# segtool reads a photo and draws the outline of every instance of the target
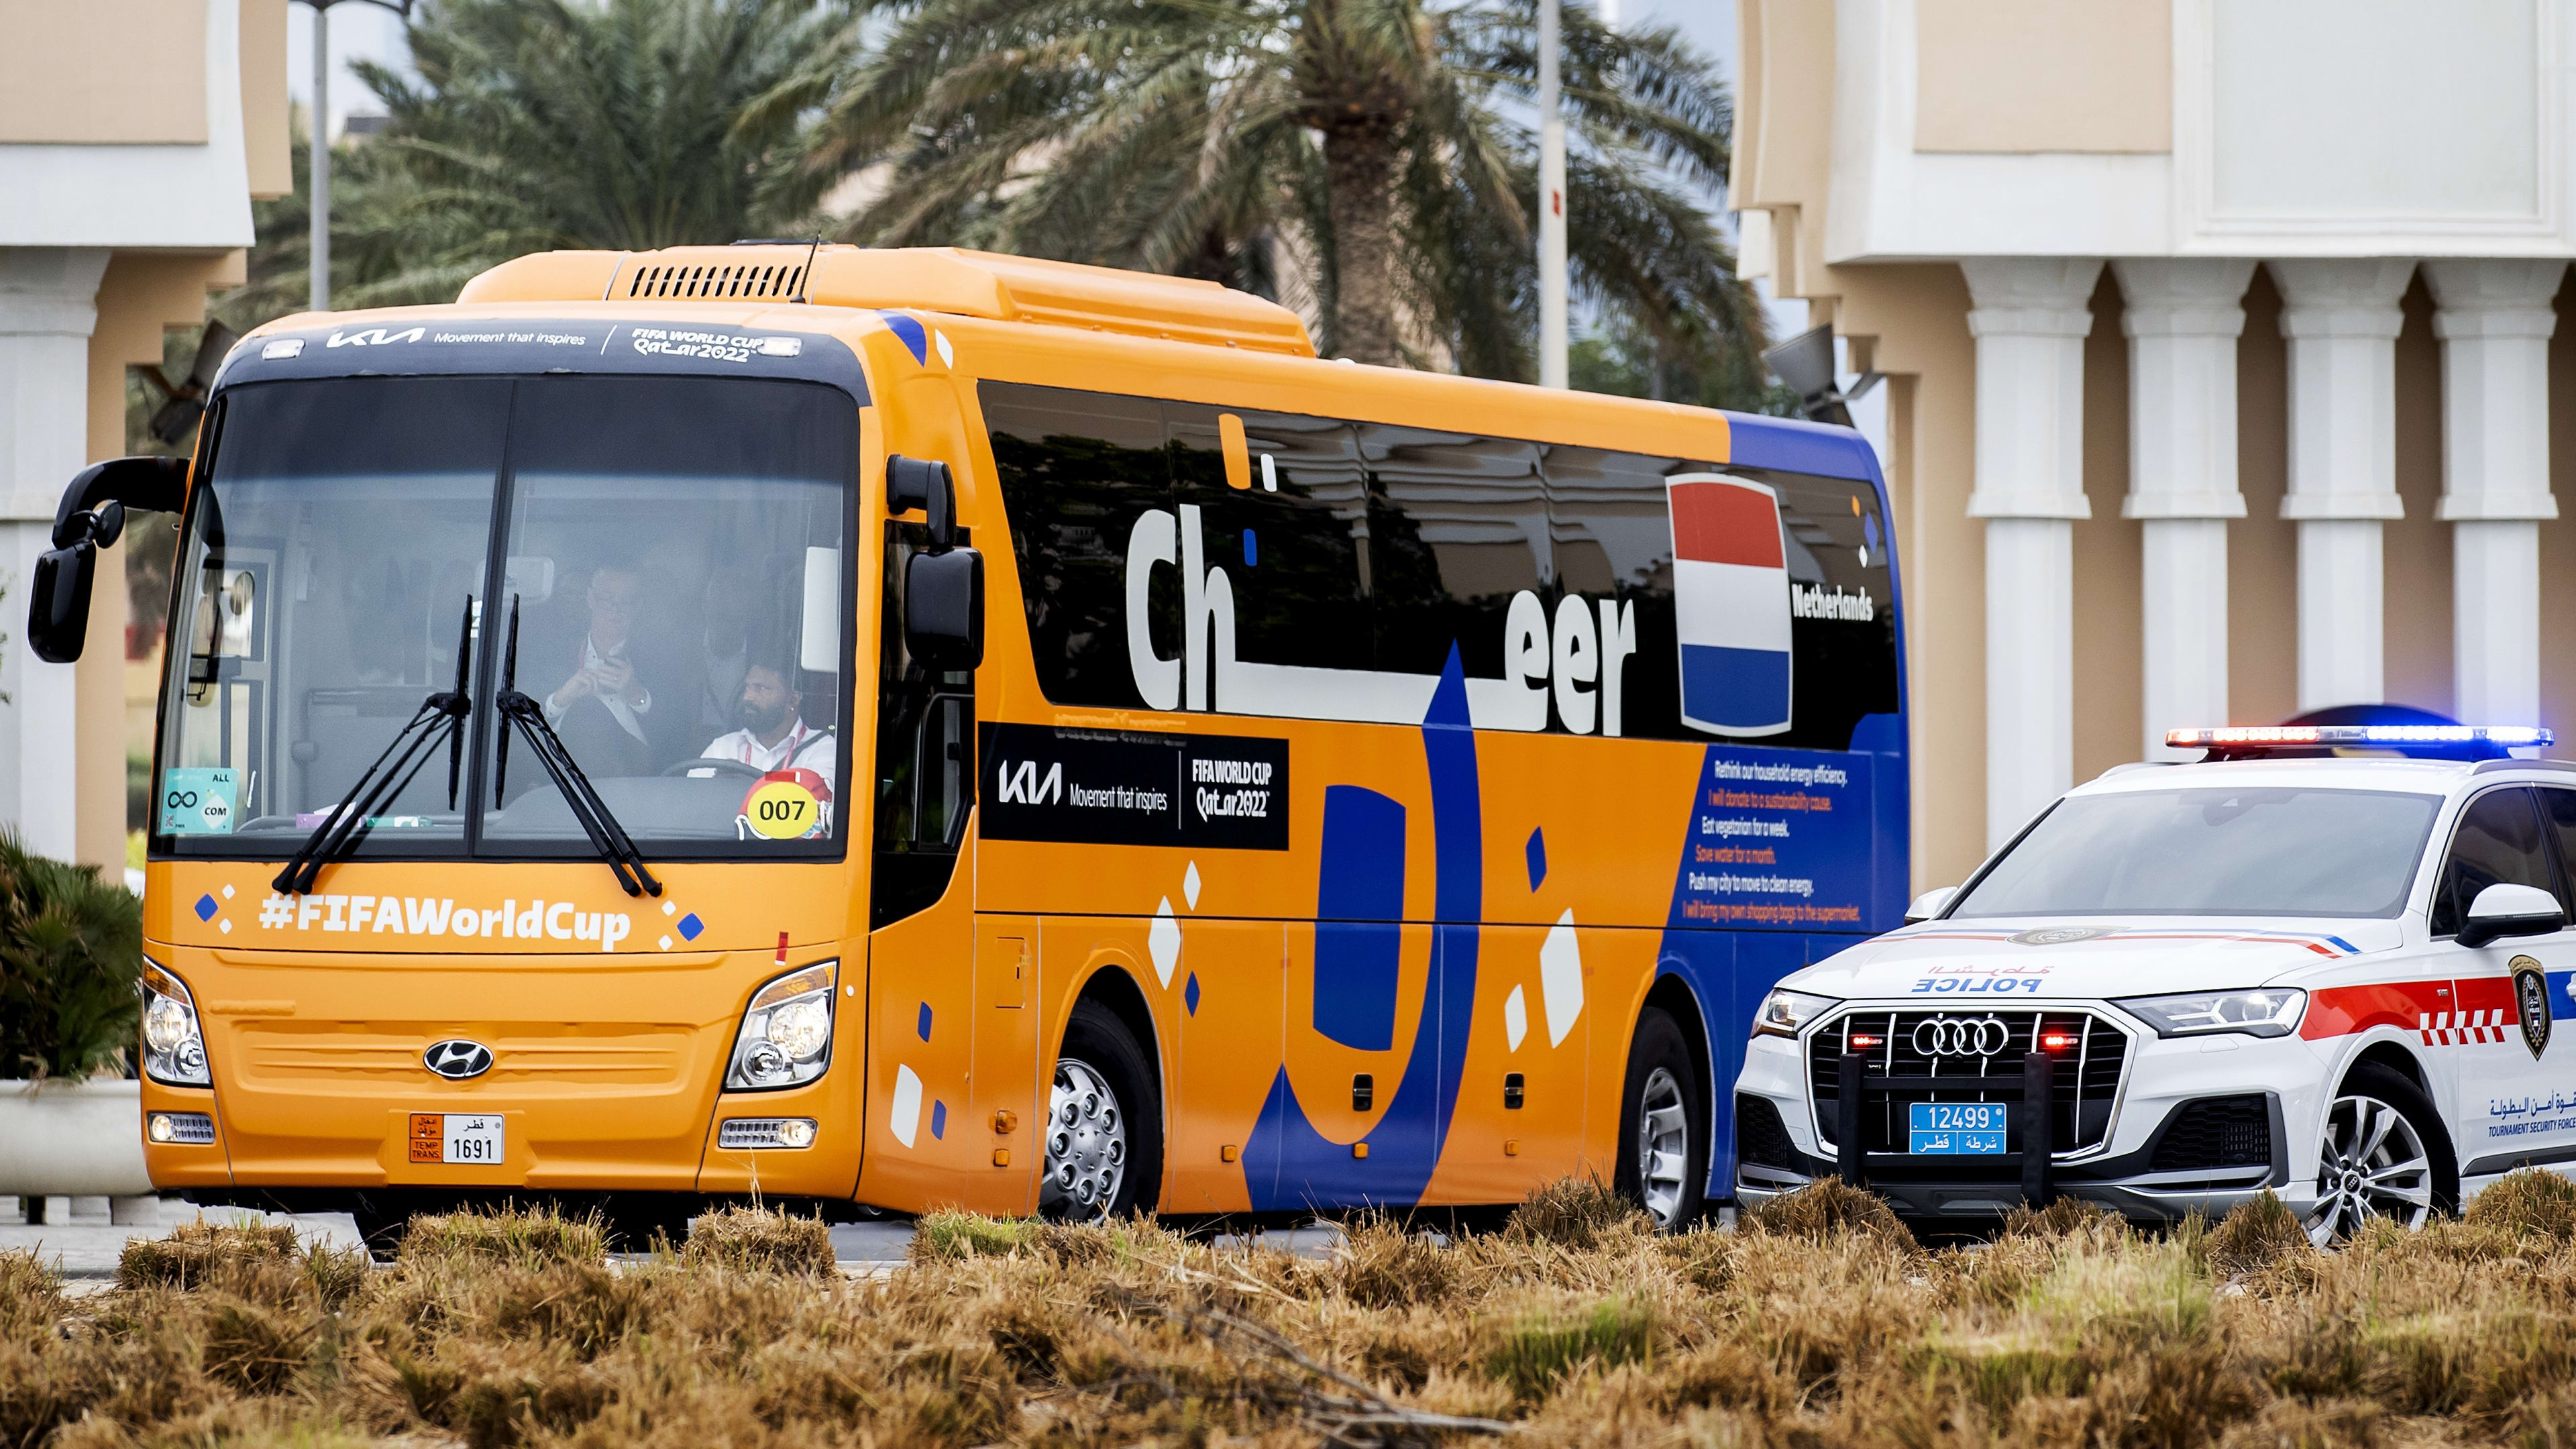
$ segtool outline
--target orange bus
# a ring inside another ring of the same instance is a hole
[[[222,365],[193,460],[120,459],[75,479],[34,582],[30,641],[50,659],[77,656],[95,551],[118,541],[127,507],[181,510],[147,866],[143,1129],[152,1179],[197,1200],[351,1212],[380,1244],[416,1210],[517,1197],[596,1207],[630,1233],[729,1197],[1078,1217],[1503,1203],[1568,1172],[1614,1178],[1666,1224],[1686,1223],[1734,1180],[1734,1082],[1753,1006],[1778,977],[1899,920],[1908,873],[1906,737],[1889,506],[1868,447],[1845,429],[1318,359],[1292,312],[1210,284],[972,253],[752,245],[528,256],[477,277],[453,305],[283,318],[242,341]]]

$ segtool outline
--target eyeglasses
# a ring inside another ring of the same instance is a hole
[[[588,593],[589,602],[596,608],[631,614],[641,607],[642,596],[640,592],[606,592],[594,587]]]

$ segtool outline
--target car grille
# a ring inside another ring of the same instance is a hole
[[[1999,1007],[1989,1010],[1859,1010],[1832,1021],[1808,1038],[1810,1088],[1821,1142],[1832,1144],[1839,1111],[1839,1060],[1853,1034],[1877,1035],[1885,1042],[1865,1052],[1872,1075],[1959,1077],[1958,1088],[1872,1090],[1863,1110],[1864,1152],[1904,1153],[1909,1146],[1907,1106],[1916,1102],[2019,1102],[2021,1061],[2042,1033],[2067,1033],[2078,1037],[2076,1050],[2058,1056],[2052,1086],[2051,1142],[2058,1156],[2098,1147],[2107,1137],[2130,1041],[2125,1033],[2106,1019],[2081,1011]],[[1975,1023],[1991,1019],[2003,1025],[2002,1043],[1992,1055],[1937,1056],[1917,1049],[1916,1029],[1932,1022]],[[1978,1083],[1989,1074],[2004,1077],[2002,1084],[1986,1088]],[[2011,1147],[2019,1149],[2017,1125]]]
[[[2160,1172],[2269,1165],[2271,1154],[2268,1105],[2263,1095],[2247,1095],[2193,1100],[2178,1108],[2158,1140],[2151,1159],[2151,1170]]]

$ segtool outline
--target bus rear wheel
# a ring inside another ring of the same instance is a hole
[[[1155,1077],[1127,1024],[1098,1000],[1078,1001],[1069,1019],[1052,1080],[1044,1129],[1044,1171],[1039,1200],[1040,1215],[1069,1222],[1096,1221],[1151,1209],[1159,1186],[1161,1111]]]
[[[1687,1228],[1701,1214],[1706,1173],[1707,1110],[1703,1094],[1694,1088],[1699,1076],[1681,1029],[1666,1012],[1650,1007],[1641,1014],[1632,1042],[1623,1094],[1617,1190],[1648,1213],[1659,1233]]]

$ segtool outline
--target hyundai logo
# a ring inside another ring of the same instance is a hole
[[[487,1047],[471,1040],[451,1039],[432,1044],[423,1054],[424,1065],[433,1073],[452,1080],[463,1080],[476,1077],[488,1071],[494,1063],[493,1052]]]
[[[1918,1054],[1930,1057],[1991,1057],[2002,1051],[2009,1041],[2009,1027],[1998,1018],[1989,1016],[1981,1019],[1957,1017],[1936,1017],[1919,1022],[1912,1034],[1912,1046]]]

